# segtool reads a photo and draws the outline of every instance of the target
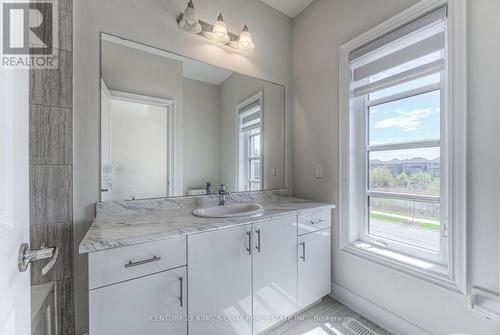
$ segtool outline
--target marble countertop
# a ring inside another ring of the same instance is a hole
[[[207,231],[247,224],[300,213],[322,208],[336,208],[333,204],[316,202],[284,195],[278,191],[267,191],[265,192],[232,194],[227,198],[228,203],[252,202],[261,204],[264,208],[264,212],[258,216],[221,219],[197,217],[192,214],[193,210],[199,207],[207,207],[216,205],[216,196],[211,196],[138,200],[112,203],[96,203],[96,216],[89,230],[80,244],[78,253],[82,254],[114,248],[160,240]]]

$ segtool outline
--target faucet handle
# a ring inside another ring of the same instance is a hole
[[[225,192],[226,190],[226,184],[221,184],[220,187],[219,191]]]

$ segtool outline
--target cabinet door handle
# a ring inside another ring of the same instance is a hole
[[[180,294],[179,299],[180,303],[180,307],[183,307],[183,277],[181,277],[179,278],[180,290]]]
[[[326,221],[323,219],[318,219],[316,220],[312,220],[308,222],[313,225],[319,223]]]
[[[304,263],[306,260],[306,245],[304,241],[299,244],[302,246],[302,256],[299,257],[303,260]]]
[[[125,263],[125,268],[135,267],[136,266],[142,265],[153,262],[162,260],[161,259],[161,257],[157,256],[155,256],[152,258],[140,261],[135,262],[129,261],[126,265]]]
[[[260,254],[261,250],[261,230],[259,229],[255,232],[257,235],[257,244],[256,248]]]
[[[252,254],[251,241],[251,231],[250,231],[246,232],[246,233],[248,237],[248,248],[246,248],[247,251],[250,256]]]

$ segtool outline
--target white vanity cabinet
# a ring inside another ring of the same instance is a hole
[[[297,312],[297,228],[296,215],[239,227],[223,229],[211,232],[188,236],[188,289],[189,293],[188,312],[194,320],[189,323],[189,334],[217,335],[221,334],[260,334],[284,318]],[[226,317],[229,319],[206,323],[195,318],[209,315]],[[235,318],[239,321],[230,321]],[[252,315],[254,320],[252,326]]]
[[[322,298],[330,293],[331,227],[331,209],[319,209],[265,220],[231,227],[227,227],[129,246],[93,252],[89,254],[89,307],[90,335],[168,334],[183,335],[257,335],[263,333],[281,321]]]
[[[188,325],[190,335],[252,335],[252,264],[251,225],[245,225],[236,227],[201,233],[188,236],[188,312],[191,319]]]
[[[257,223],[253,225],[253,296],[253,314],[255,319],[253,325],[253,334],[258,334],[271,327],[284,318],[294,314],[297,310],[297,229],[296,216],[290,216],[274,220]]]
[[[127,335],[144,334],[153,335],[176,334],[187,334],[186,305],[186,266],[180,268],[161,272],[136,279],[92,290],[89,294],[90,314],[90,335],[100,334],[105,335]]]
[[[186,238],[181,236],[165,240],[130,246],[110,249],[89,254],[89,335],[127,335],[146,334],[150,335],[161,334],[187,334],[187,311]]]
[[[298,248],[299,261],[298,266],[298,298],[299,310],[317,301],[330,293],[331,287],[331,210],[321,210],[298,216],[299,225]],[[303,230],[299,229],[302,223]]]

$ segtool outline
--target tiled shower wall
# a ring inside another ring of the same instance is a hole
[[[59,68],[52,70],[30,70],[30,241],[32,249],[40,247],[42,243],[59,247],[59,256],[55,265],[47,275],[42,276],[40,268],[48,262],[33,263],[31,269],[31,282],[32,286],[54,281],[56,285],[58,335],[74,335],[73,275],[72,266],[73,261],[72,183],[72,68],[72,17],[73,7],[72,0],[58,0],[59,43],[58,56]]]

